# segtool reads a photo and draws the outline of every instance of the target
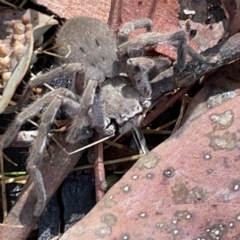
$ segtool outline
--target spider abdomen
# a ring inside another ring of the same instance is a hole
[[[117,59],[116,50],[117,50],[115,37],[113,32],[109,29],[107,25],[96,19],[88,17],[79,17],[77,18],[73,18],[67,21],[60,30],[57,36],[56,40],[56,44],[62,45],[64,46],[57,49],[57,53],[62,56],[66,55],[68,52],[67,46],[70,46],[71,53],[67,58],[63,60],[64,63],[68,63],[77,62],[82,63],[85,67],[92,66],[100,70],[109,78],[113,76],[114,72],[114,63]]]

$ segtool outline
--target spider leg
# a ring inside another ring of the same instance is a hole
[[[43,211],[46,204],[46,193],[43,179],[41,173],[39,169],[39,163],[41,162],[44,150],[46,146],[48,133],[59,109],[62,105],[66,109],[68,109],[68,114],[72,115],[76,114],[79,107],[79,103],[75,102],[76,98],[70,90],[61,88],[63,89],[58,89],[51,93],[45,102],[51,102],[42,115],[41,122],[40,126],[38,130],[38,134],[32,145],[27,161],[27,169],[31,178],[35,185],[37,197],[37,202],[35,206],[33,214],[37,217],[41,215]],[[32,104],[33,109],[36,104]],[[29,109],[28,107],[23,113]],[[37,102],[42,102],[41,99]],[[46,99],[46,97],[42,97]],[[71,98],[67,97],[70,96]]]
[[[50,130],[51,125],[58,111],[61,106],[66,109],[69,115],[74,115],[78,112],[79,106],[79,96],[75,95],[72,91],[64,88],[60,88],[48,93],[38,100],[34,102],[23,110],[15,119],[11,125],[0,139],[0,149],[2,149],[9,145],[16,135],[20,128],[23,123],[27,121],[27,119],[31,118],[37,113],[44,108],[47,107],[42,116],[42,121],[39,128],[38,135],[34,141],[27,160],[28,162],[27,169],[31,178],[34,183],[36,188],[37,198],[37,203],[33,213],[35,217],[40,216],[45,206],[46,202],[46,193],[42,176],[38,166],[42,158],[43,152],[45,148],[47,140],[47,135]]]
[[[96,128],[97,131],[100,131],[100,129],[103,129],[105,125],[105,114],[106,112],[105,107],[104,100],[101,88],[98,86],[96,87],[95,96],[93,100],[92,111],[92,126]]]
[[[31,178],[34,183],[36,188],[37,198],[37,202],[34,209],[34,213],[33,213],[36,217],[40,216],[44,209],[46,202],[46,191],[44,185],[43,178],[38,166],[42,158],[43,152],[45,150],[47,139],[47,135],[50,130],[51,125],[54,120],[57,113],[62,103],[62,99],[63,98],[58,95],[56,95],[50,104],[45,111],[42,116],[42,121],[39,128],[37,137],[36,138],[34,142],[30,151],[30,153],[27,160],[28,161],[27,168],[28,171]]]
[[[21,112],[20,112],[10,125],[6,131],[1,137],[0,140],[0,149],[4,149],[5,148],[12,142],[14,138],[17,134],[21,126],[22,125],[29,119],[33,117],[53,100],[56,94],[63,95],[75,101],[78,101],[78,98],[74,93],[67,89],[63,88],[60,88],[48,93],[41,98],[34,102],[28,106]]]
[[[104,135],[105,136],[109,136],[114,134],[116,130],[114,125],[111,125],[110,122],[110,118],[109,120],[106,116],[106,111],[103,94],[102,88],[101,88],[98,86],[97,86],[93,103],[92,108],[92,125],[96,130],[99,133]]]
[[[73,100],[62,95],[55,95],[50,104],[45,111],[42,116],[42,121],[38,130],[38,134],[31,148],[30,153],[27,160],[28,162],[27,169],[31,178],[35,185],[37,197],[37,202],[35,206],[33,215],[37,217],[41,215],[43,211],[46,204],[46,192],[42,175],[41,171],[39,169],[39,163],[41,162],[44,150],[46,146],[48,133],[59,109],[62,105],[66,108],[70,108],[76,110],[80,105]],[[74,115],[74,110],[70,112]]]
[[[103,94],[102,88],[101,88],[98,86],[97,86],[93,103],[92,108],[92,125],[96,130],[99,133],[105,135],[103,136],[108,135],[108,136],[114,134],[115,130],[115,128],[111,129],[112,128],[105,128],[105,126],[108,126],[108,120],[106,117],[106,112]],[[111,131],[108,130],[112,129],[111,130]]]
[[[88,118],[87,120],[88,113],[93,104],[96,88],[98,84],[97,80],[90,79],[85,89],[81,99],[79,110],[78,114],[75,116],[71,127],[67,135],[67,141],[71,143],[72,142],[73,143],[80,139],[81,139],[83,126],[84,127],[88,125]]]
[[[149,58],[143,57],[138,57],[136,58],[131,58],[127,60],[127,64],[126,71],[128,76],[132,81],[133,86],[136,88],[143,98],[150,98],[152,93],[152,88],[150,83],[150,79],[154,78],[158,74],[171,66],[171,62],[168,58],[164,58],[160,57],[154,60]],[[146,102],[146,107],[147,109],[148,102]]]
[[[187,45],[187,35],[185,31],[181,30],[175,33],[171,34],[167,33],[164,34],[152,32],[142,34],[118,46],[118,53],[120,59],[128,59],[130,55],[130,57],[141,57],[144,52],[144,48],[147,46],[152,47],[156,47],[160,43],[164,43],[174,45],[175,47],[177,42],[177,67],[181,70],[185,69],[186,63],[186,55],[188,54],[192,57],[199,61],[204,62],[209,62],[209,60],[195,51],[194,49]]]
[[[151,85],[149,81],[149,70],[153,68],[155,64],[154,61],[148,58],[143,58],[138,57],[140,58],[130,58],[127,62],[127,72],[128,76],[132,81],[133,86],[134,86],[143,97],[150,98],[152,93],[152,90]]]
[[[118,34],[118,45],[119,45],[127,41],[128,41],[130,32],[136,30],[134,29],[142,28],[146,28],[147,32],[151,32],[152,30],[152,20],[148,18],[144,18],[146,19],[137,20],[130,22],[125,23],[123,27],[120,30]]]
[[[78,63],[72,63],[70,64],[65,64],[50,71],[37,77],[37,78],[32,81],[30,81],[24,91],[20,100],[19,100],[17,105],[12,107],[8,107],[4,113],[7,114],[12,112],[21,110],[24,105],[26,105],[27,102],[30,97],[33,88],[39,85],[43,85],[44,83],[48,83],[55,79],[62,78],[66,76],[72,76],[75,82],[76,74],[83,74],[84,72],[84,68],[82,64]]]
[[[64,89],[68,91],[63,92],[57,91],[62,95],[55,94],[50,104],[45,111],[42,116],[42,121],[39,128],[37,136],[32,146],[28,159],[28,163],[27,168],[28,172],[34,183],[36,188],[37,198],[37,202],[35,206],[33,215],[37,217],[41,215],[43,211],[46,204],[46,192],[43,179],[42,174],[39,169],[39,164],[42,159],[44,149],[45,149],[47,141],[47,135],[59,109],[62,107],[67,110],[67,113],[71,116],[75,116],[78,111],[80,104],[74,100],[70,98],[66,97],[67,93],[71,91]]]

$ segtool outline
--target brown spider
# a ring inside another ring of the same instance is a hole
[[[7,147],[11,142],[24,122],[44,109],[38,135],[34,142],[29,154],[27,167],[29,174],[36,185],[37,201],[34,211],[34,216],[40,216],[44,209],[46,202],[46,195],[43,178],[38,166],[46,146],[48,133],[56,115],[60,108],[68,114],[73,120],[72,125],[67,135],[67,142],[74,142],[89,137],[84,130],[88,127],[95,128],[100,134],[111,135],[116,131],[116,125],[119,133],[124,133],[139,125],[143,111],[149,105],[152,91],[150,82],[151,78],[161,74],[161,65],[159,61],[144,57],[144,50],[146,46],[154,47],[159,43],[169,43],[177,46],[178,58],[176,66],[181,70],[185,68],[187,54],[203,62],[206,60],[186,44],[187,39],[185,31],[179,31],[173,34],[163,34],[151,32],[152,24],[150,18],[126,23],[118,34],[118,44],[113,33],[105,24],[96,19],[88,17],[78,17],[67,21],[57,35],[56,43],[70,46],[71,52],[68,58],[60,61],[60,66],[37,78],[28,85],[15,110],[20,110],[30,97],[32,87],[49,82],[54,79],[69,76],[73,79],[71,89],[60,88],[48,93],[22,110],[2,137],[0,141],[0,149]],[[129,33],[135,29],[146,27],[148,32],[128,40]],[[58,54],[66,55],[66,48],[59,48]]]

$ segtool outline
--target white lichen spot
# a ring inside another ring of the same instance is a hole
[[[229,225],[230,228],[233,228],[235,224],[233,223],[235,222],[230,222]]]
[[[157,228],[163,228],[163,223],[157,222],[156,225]]]
[[[213,172],[213,168],[212,170],[211,168],[207,170],[207,173],[210,174]]]
[[[232,91],[230,91],[228,92],[220,93],[215,95],[215,93],[213,96],[209,97],[207,101],[208,103],[208,107],[211,107],[212,108],[222,104],[227,101],[235,97],[236,95],[236,93]]]
[[[144,212],[142,212],[141,214],[140,212],[140,217],[143,218],[144,218],[148,215]]]
[[[102,238],[109,237],[111,234],[111,230],[112,232],[111,227],[102,227],[100,228],[99,228],[95,230],[95,235],[96,235]]]
[[[143,168],[147,169],[151,169],[155,168],[158,164],[161,158],[162,157],[157,154],[155,154],[151,153],[153,154],[148,154],[141,158],[140,157],[140,161],[138,161],[140,169],[144,169]]]
[[[231,124],[233,120],[233,116],[234,116],[232,111],[229,110],[224,113],[219,115],[213,115],[211,118],[212,120],[216,122],[216,121],[220,123],[218,124],[224,125],[222,126],[230,125],[231,125]]]
[[[134,180],[138,179],[138,175],[133,175],[132,178]]]
[[[177,224],[178,221],[176,219],[172,221],[173,224]]]
[[[150,173],[149,173],[146,175],[147,179],[153,179],[154,178],[154,174]]]
[[[131,190],[131,185],[129,184],[127,184],[121,188],[123,190],[121,191],[128,192]]]
[[[239,184],[237,184],[234,186],[234,190],[237,191],[238,191],[240,187]]]
[[[205,154],[204,158],[207,160],[211,159],[211,155],[209,154]]]
[[[174,235],[178,234],[178,230],[176,228],[173,232]]]

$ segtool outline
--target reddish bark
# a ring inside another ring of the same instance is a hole
[[[48,1],[37,0],[36,2],[45,6],[61,17],[69,18],[79,16],[89,16],[97,18],[104,22],[109,24],[116,33],[126,22],[145,18],[150,18],[153,22],[153,31],[165,33],[172,33],[179,30],[179,23],[178,18],[180,7],[177,0],[171,0],[167,1],[163,0],[151,0],[147,1],[133,0],[118,0],[98,1],[94,0],[84,1],[78,0],[76,1],[62,0],[59,5],[59,1],[54,0]],[[194,30],[197,30],[197,36],[191,41],[191,45],[198,51],[203,51],[215,45],[223,35],[224,31],[222,24],[213,24],[209,27],[205,27],[201,24],[195,24]],[[173,47],[165,44],[157,45],[156,51],[169,57],[174,60],[176,59],[176,49]],[[140,29],[131,33],[131,38],[146,31],[142,29]],[[196,12],[199,4],[195,4]],[[206,38],[205,31],[210,38]],[[181,28],[185,29],[184,23]]]
[[[103,143],[98,143],[100,144],[95,145],[89,149],[88,158],[89,163],[93,165],[94,165],[95,181],[96,190],[95,188],[96,195],[96,200],[97,202],[101,200],[105,194],[105,192],[107,188],[107,184],[105,176],[105,172],[103,154]],[[98,141],[101,137],[101,135],[96,132],[95,132],[93,137],[92,139],[93,143],[94,141]]]
[[[240,213],[239,208],[240,186],[239,147],[240,143],[239,126],[240,110],[239,112],[240,96],[239,83],[228,79],[232,77],[228,73],[233,71],[237,78],[240,74],[236,75],[240,68],[238,63],[237,68],[232,69],[228,66],[212,77],[213,81],[209,82],[197,97],[194,105],[195,113],[172,137],[157,147],[137,162],[124,176],[105,196],[84,219],[79,222],[64,234],[61,240],[69,239],[73,240],[78,239],[173,239],[178,240],[187,239],[222,239],[226,240],[237,239],[240,235]]]
[[[62,1],[56,0],[36,0],[35,2],[40,5],[42,5],[46,7],[53,12],[63,18],[70,18],[78,16],[90,16],[99,19],[104,22],[107,22],[109,15],[111,4],[111,0],[91,0],[87,1],[77,0],[60,0]]]
[[[229,32],[229,36],[231,36],[239,32],[240,28],[239,24],[240,18],[240,0],[221,0],[222,4],[223,7],[228,21]]]

